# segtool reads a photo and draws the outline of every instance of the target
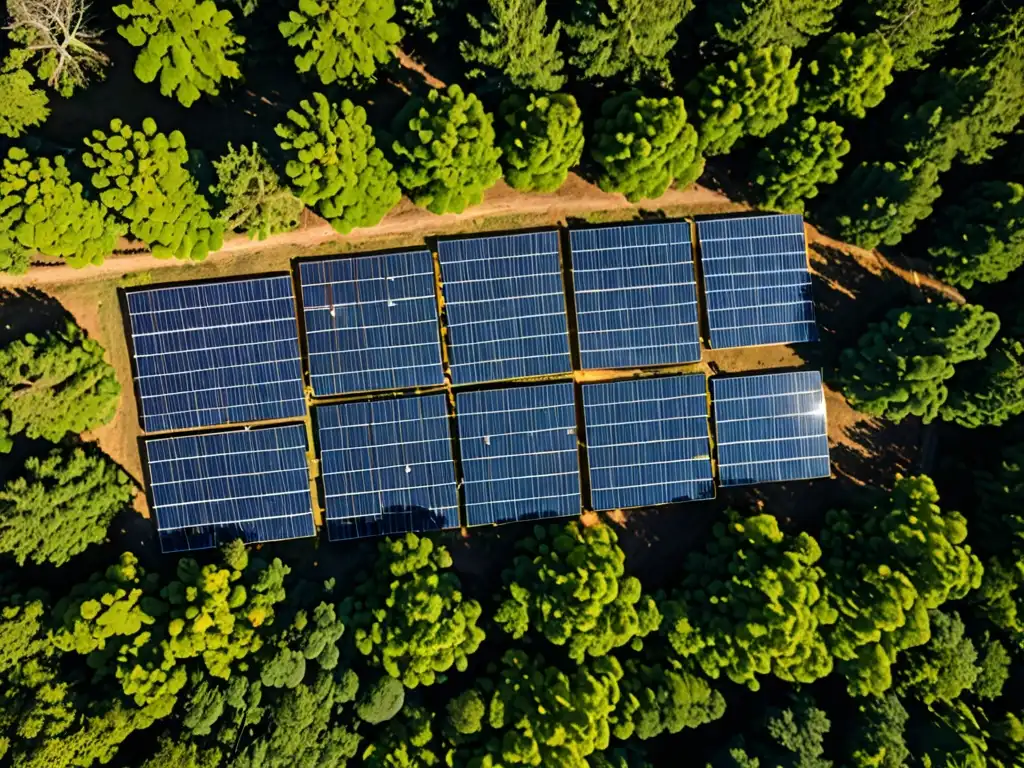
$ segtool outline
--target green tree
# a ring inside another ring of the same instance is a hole
[[[595,121],[591,155],[600,167],[597,179],[598,187],[607,192],[619,192],[632,202],[660,197],[672,184],[684,188],[698,179],[704,168],[704,159],[699,150],[697,131],[687,121],[687,113],[681,97],[648,98],[635,90],[605,100],[602,104],[600,117]]]
[[[713,24],[719,38],[737,47],[756,48],[780,44],[797,48],[806,44],[810,38],[817,37],[828,31],[832,25],[834,15],[842,0],[717,0],[707,5],[708,20]]]
[[[852,729],[846,730],[846,750],[851,768],[904,768],[910,753],[905,740],[906,727],[909,716],[899,698],[893,692],[885,695],[867,697],[859,705]]]
[[[583,152],[584,140],[581,112],[574,98],[568,94],[514,94],[503,101],[499,108],[498,142],[502,151],[501,160],[507,183],[515,189],[526,192],[554,192],[564,183],[570,170],[579,164]]]
[[[372,725],[376,725],[391,720],[402,708],[405,696],[405,689],[400,681],[392,677],[385,675],[366,688],[361,695],[356,707],[356,711],[361,719]]]
[[[574,50],[569,62],[579,70],[585,79],[603,81],[620,77],[633,85],[644,79],[653,79],[668,83],[672,80],[668,58],[677,41],[676,28],[693,8],[693,0],[681,0],[665,3],[654,0],[580,0],[573,9],[572,23],[566,27]]]
[[[315,661],[320,669],[330,671],[336,669],[340,660],[340,650],[337,644],[346,629],[338,616],[334,605],[322,602],[310,612],[303,610],[297,611],[290,626],[273,637],[273,649],[260,668],[261,683],[269,688],[294,687],[301,684],[307,673],[307,661]]]
[[[297,10],[290,11],[287,21],[282,21],[277,27],[289,46],[299,48],[302,52],[295,57],[295,64],[300,74],[315,69],[322,83],[328,86],[336,81],[351,84],[371,83],[379,66],[393,59],[393,48],[401,41],[402,29],[392,20],[396,12],[394,0],[299,0]]]
[[[566,78],[562,72],[565,62],[558,47],[561,25],[559,21],[549,25],[545,0],[487,0],[487,12],[482,20],[470,14],[468,23],[479,35],[479,42],[464,40],[460,42],[460,51],[467,64],[477,66],[467,74],[471,77],[478,77],[494,70],[501,72],[516,88],[543,91],[557,91],[565,84]]]
[[[764,137],[786,122],[790,108],[797,102],[799,91],[797,84],[800,68],[800,62],[793,63],[791,49],[784,44],[740,53],[732,60],[708,65],[686,89],[686,94],[697,102],[696,112],[701,151],[707,155],[727,154],[738,141],[749,136]]]
[[[345,99],[339,106],[331,104],[321,93],[314,93],[312,102],[303,99],[298,110],[289,110],[286,121],[275,128],[288,159],[285,172],[302,202],[316,209],[338,232],[347,233],[356,227],[375,226],[401,199],[397,176],[390,162],[375,144],[375,140],[364,109]]]
[[[950,303],[891,309],[883,321],[871,324],[855,346],[842,351],[836,380],[852,407],[871,415],[899,422],[911,415],[921,417],[926,424],[939,416],[949,394],[947,383],[954,375],[958,364],[984,357],[987,349],[999,330],[999,318],[978,305]]]
[[[68,321],[64,329],[40,336],[28,334],[0,349],[0,452],[10,451],[12,435],[22,434],[31,439],[40,438],[57,443],[68,434],[78,434],[107,422],[113,418],[122,392],[115,371],[104,359],[104,350],[95,340],[89,339],[79,327]]]
[[[532,628],[555,645],[567,645],[570,659],[581,663],[587,655],[604,656],[613,649],[629,644],[638,649],[642,637],[659,628],[661,617],[652,598],[642,595],[639,579],[625,575],[625,554],[618,545],[614,531],[608,525],[586,526],[574,521],[563,525],[535,526],[533,536],[519,542],[525,554],[515,557],[512,569],[505,573],[506,595],[495,616],[496,623],[518,640]]]
[[[439,751],[435,749],[432,743],[434,738],[432,713],[421,707],[410,707],[403,710],[400,716],[390,721],[386,727],[362,754],[365,768],[440,768],[445,764]]]
[[[985,631],[979,645],[978,675],[970,692],[979,699],[995,700],[1002,696],[1004,688],[1009,679],[1012,659],[1004,644]]]
[[[934,219],[935,225],[931,235],[932,244],[928,252],[935,261],[936,271],[946,282],[971,289],[976,282],[993,283],[1004,280],[1024,263],[1024,185],[1004,182],[980,182],[966,188],[957,200],[941,207]]]
[[[62,156],[31,158],[22,148],[10,148],[0,171],[0,264],[25,265],[32,254],[39,253],[51,257],[63,257],[71,266],[78,267],[101,263],[114,249],[117,238],[127,230],[112,218],[103,204],[86,199],[81,182],[72,183],[70,173]]]
[[[168,97],[173,96],[187,108],[203,94],[218,95],[221,81],[225,79],[240,79],[241,73],[235,57],[241,54],[246,39],[233,31],[231,11],[221,9],[211,0],[133,0],[132,5],[116,5],[113,12],[128,23],[117,26],[118,33],[134,46],[141,49],[135,63],[134,72],[142,82],[151,83],[159,77],[161,94]]]
[[[870,30],[880,32],[888,42],[894,55],[894,67],[897,71],[925,68],[929,59],[953,33],[953,29],[960,17],[960,0],[866,0],[853,7],[863,25]]]
[[[272,235],[294,230],[298,227],[305,205],[286,187],[282,186],[280,178],[255,141],[250,147],[244,145],[236,149],[230,144],[226,153],[213,163],[218,182],[209,190],[223,201],[220,216],[229,231],[245,231],[250,239],[263,240]]]
[[[177,131],[166,134],[158,132],[155,121],[148,118],[143,121],[141,130],[136,130],[116,119],[111,121],[109,134],[95,129],[84,141],[89,151],[82,154],[82,163],[93,171],[90,182],[100,193],[101,202],[128,222],[131,235],[148,245],[156,257],[201,260],[222,246],[224,223],[211,215],[209,202],[199,193],[198,184],[187,168],[189,156],[183,135]]]
[[[892,685],[892,667],[901,651],[925,644],[930,636],[929,611],[940,607],[948,601],[960,599],[981,583],[982,565],[966,542],[967,523],[958,512],[941,510],[935,484],[925,476],[904,478],[898,475],[891,495],[866,509],[828,511],[820,539],[824,562],[828,564],[824,586],[826,599],[838,613],[838,619],[824,634],[838,672],[847,679],[849,693],[856,696],[885,693]]]
[[[92,544],[102,542],[114,517],[128,505],[134,493],[133,482],[120,468],[101,453],[80,448],[54,448],[46,458],[30,457],[19,475],[9,480],[0,492],[0,551],[10,553],[21,566],[29,559],[38,564],[47,562],[60,566]]]
[[[897,691],[902,695],[910,695],[929,706],[937,701],[951,702],[973,687],[979,674],[977,650],[967,633],[963,622],[958,613],[933,610],[929,612],[930,637],[926,644],[909,650],[902,657],[896,680]]]
[[[894,58],[884,37],[879,32],[858,37],[850,33],[838,33],[830,38],[821,49],[818,55],[808,66],[806,83],[803,93],[803,102],[808,112],[829,112],[841,117],[863,118],[868,110],[883,102],[887,88],[893,81],[892,73]]]
[[[0,134],[12,138],[18,138],[30,128],[43,124],[49,116],[48,97],[44,91],[35,87],[35,79],[29,71],[23,68],[22,62],[9,55],[0,66]]]
[[[621,698],[612,719],[612,732],[617,739],[626,740],[635,736],[640,739],[653,738],[663,733],[677,733],[684,728],[694,728],[721,718],[725,710],[725,701],[720,692],[712,688],[706,679],[687,670],[681,665],[670,660],[667,667],[656,665],[650,666],[631,660],[624,665],[624,676],[620,682]]]
[[[499,160],[501,150],[495,146],[493,119],[475,95],[465,95],[459,86],[453,85],[445,91],[431,90],[426,99],[412,98],[394,119],[392,148],[400,186],[416,204],[436,214],[451,212],[460,213],[468,206],[478,204],[482,199],[484,192],[496,183],[501,176]]]
[[[808,696],[795,698],[793,705],[783,710],[771,710],[767,719],[767,730],[773,741],[759,752],[766,765],[791,765],[795,768],[831,768],[832,762],[823,758],[825,738],[832,726],[825,711],[818,708]]]
[[[724,673],[733,682],[758,690],[758,675],[772,674],[786,681],[810,683],[830,673],[833,664],[821,635],[821,627],[834,620],[834,613],[822,598],[820,586],[824,574],[818,563],[821,554],[817,543],[808,533],[788,537],[780,531],[776,518],[766,513],[745,518],[729,509],[726,521],[715,523],[714,538],[704,550],[687,554],[683,585],[663,606],[668,639],[678,656],[692,659],[714,680]]]
[[[758,154],[753,167],[754,177],[753,182],[759,198],[766,207],[784,211],[803,212],[806,200],[817,197],[820,186],[834,183],[842,166],[842,158],[850,151],[850,144],[843,136],[843,129],[835,122],[820,120],[811,115],[794,114],[786,125],[770,134],[766,145]]]
[[[943,419],[970,428],[988,425],[1000,426],[1012,417],[1024,413],[1024,344],[1015,340],[1001,339],[984,359],[962,365],[949,383],[949,398],[942,408],[941,415]]]
[[[482,611],[478,602],[464,598],[458,576],[449,570],[453,562],[447,550],[411,533],[404,537],[384,540],[378,546],[379,554],[373,572],[356,586],[354,597],[346,598],[341,607],[341,615],[347,626],[352,627],[356,649],[373,663],[411,689],[419,685],[431,685],[452,667],[465,672],[469,657],[477,650],[484,637],[484,631],[476,625]]]
[[[468,689],[449,701],[446,707],[448,714],[448,724],[456,734],[471,735],[481,731],[487,714],[487,706],[482,694],[477,689]]]
[[[215,749],[200,749],[195,744],[176,741],[168,737],[163,737],[159,743],[158,751],[142,764],[142,768],[218,768],[221,763],[221,752]]]

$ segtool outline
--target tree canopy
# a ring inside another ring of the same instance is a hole
[[[737,47],[746,48],[758,48],[780,44],[798,48],[806,44],[810,39],[821,35],[830,29],[841,0],[721,0],[706,5],[706,13],[719,38]]]
[[[36,82],[33,74],[24,68],[22,62],[16,60],[11,55],[0,66],[0,134],[12,138],[17,138],[23,134],[31,127],[38,126],[45,122],[50,113],[49,100],[45,91],[36,87]]]
[[[953,33],[953,29],[960,17],[960,0],[866,0],[856,6],[855,10],[866,29],[879,31],[888,42],[894,56],[894,67],[897,71],[926,68],[928,60]]]
[[[785,125],[770,134],[765,146],[758,154],[753,166],[753,182],[758,195],[766,207],[784,211],[803,212],[806,202],[817,197],[821,186],[834,183],[838,179],[843,157],[850,151],[850,143],[844,138],[843,129],[836,123],[796,112]]]
[[[524,192],[554,192],[564,183],[570,170],[580,163],[584,146],[583,128],[580,109],[571,95],[555,93],[538,96],[534,94],[514,94],[502,102],[499,112],[498,139],[505,179],[510,186]]]
[[[1011,418],[1024,412],[1024,344],[1014,339],[1000,339],[982,360],[968,363],[960,367],[948,385],[949,397],[941,409],[942,420],[954,422],[964,427],[973,428],[987,425],[1000,426]]]
[[[841,117],[864,117],[867,110],[877,106],[883,101],[887,87],[893,82],[892,72],[894,60],[888,44],[881,34],[875,33],[859,37],[849,33],[837,33],[820,50],[818,57],[809,63],[802,99],[805,107],[810,112],[829,112]]]
[[[304,208],[304,203],[282,184],[279,176],[257,144],[235,148],[229,144],[228,151],[213,163],[217,176],[217,182],[210,191],[223,202],[219,216],[229,231],[245,231],[251,239],[263,240],[271,235],[291,231],[298,227]]]
[[[546,0],[487,0],[487,12],[482,19],[469,15],[470,26],[479,34],[479,42],[462,41],[459,48],[467,64],[478,65],[468,74],[474,78],[497,70],[515,87],[528,90],[545,91],[558,91],[565,85],[566,78],[562,71],[564,67],[564,59],[559,49],[561,22],[549,23]]]

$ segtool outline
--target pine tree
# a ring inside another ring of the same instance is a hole
[[[393,60],[393,49],[401,40],[403,30],[392,20],[396,13],[395,0],[298,0],[298,9],[290,12],[287,20],[277,26],[288,45],[303,50],[294,60],[300,74],[314,69],[323,84],[328,85],[337,81],[352,84],[372,82],[379,66]]]
[[[937,702],[950,703],[974,687],[980,670],[977,650],[973,642],[966,634],[966,628],[959,614],[953,611],[930,610],[929,615],[930,638],[926,644],[906,651],[896,677],[896,689],[903,697],[916,699],[929,706]]]
[[[484,192],[496,183],[501,176],[500,158],[501,150],[496,146],[493,119],[474,94],[465,95],[459,86],[453,85],[445,91],[431,90],[426,99],[411,99],[393,121],[392,132],[395,137],[391,147],[400,186],[415,203],[436,214],[451,212],[460,213],[468,206],[480,203]]]
[[[964,427],[973,428],[989,425],[1000,426],[1013,417],[1024,413],[1024,344],[1017,340],[1001,339],[983,360],[961,365],[948,385],[949,397],[941,409],[942,420],[954,422]]]
[[[708,155],[726,154],[740,140],[747,136],[764,137],[786,122],[789,109],[797,102],[800,62],[792,63],[792,50],[784,45],[738,54],[735,59],[707,66],[686,89],[686,93],[697,102],[696,112],[701,151]]]
[[[794,114],[785,126],[770,134],[766,145],[758,154],[753,167],[755,175],[753,181],[758,196],[765,207],[792,212],[803,212],[805,202],[818,196],[820,186],[834,183],[838,179],[843,157],[850,151],[850,144],[843,136],[843,129],[834,122],[817,119],[811,115]]]
[[[545,0],[488,0],[488,13],[482,20],[470,14],[469,19],[471,27],[480,34],[478,44],[464,39],[460,44],[460,51],[467,64],[479,66],[468,73],[469,77],[479,77],[491,70],[498,70],[517,88],[542,91],[558,91],[565,83],[566,79],[562,72],[564,60],[558,48],[561,25],[559,21],[549,26]]]
[[[699,150],[697,132],[687,121],[687,113],[681,97],[647,98],[637,90],[608,98],[601,106],[601,116],[595,122],[590,153],[600,168],[597,183],[605,192],[619,192],[632,202],[660,197],[671,184],[684,188],[698,179],[704,168],[704,159]]]
[[[209,202],[198,192],[198,184],[186,168],[189,158],[183,135],[177,131],[167,134],[158,132],[156,124],[150,117],[143,121],[141,130],[135,130],[118,119],[110,121],[110,134],[96,130],[84,141],[89,151],[82,154],[82,163],[93,171],[91,183],[100,193],[101,202],[128,222],[131,235],[148,245],[156,257],[203,260],[210,251],[220,249],[225,224],[211,216]]]
[[[514,94],[502,102],[499,111],[498,142],[502,152],[501,161],[507,183],[515,189],[526,192],[554,192],[564,183],[570,170],[580,163],[584,145],[583,129],[580,109],[570,94],[547,94],[539,96],[532,94]]]
[[[871,31],[879,31],[888,42],[894,56],[894,70],[899,71],[910,69],[924,69],[929,59],[953,33],[953,29],[960,17],[960,0],[865,0],[853,7],[864,27]]]
[[[229,143],[228,150],[220,159],[213,162],[218,181],[211,189],[211,193],[221,198],[223,206],[219,216],[229,231],[246,231],[250,239],[263,240],[272,235],[290,231],[298,227],[304,207],[303,202],[281,184],[281,180],[255,141],[250,147],[243,145],[236,149]]]
[[[818,55],[808,66],[807,81],[803,91],[803,102],[808,112],[828,112],[840,117],[864,117],[867,110],[880,104],[884,98],[886,89],[893,81],[892,72],[894,60],[887,42],[881,34],[875,33],[859,37],[849,33],[836,34],[823,46]]]
[[[812,38],[824,34],[832,26],[834,15],[842,0],[717,0],[707,4],[707,14],[720,39],[742,48],[759,48],[776,45],[784,45],[796,48],[802,47]]]
[[[48,97],[44,91],[35,87],[35,77],[23,67],[22,60],[13,56],[9,56],[0,67],[0,134],[12,138],[17,138],[26,132],[28,128],[40,125],[45,122],[50,113]]]
[[[712,688],[707,680],[673,660],[668,660],[668,664],[649,666],[634,660],[624,663],[624,674],[620,684],[622,695],[612,719],[612,734],[621,741],[634,737],[645,740],[667,733],[677,733],[685,728],[695,728],[721,718],[725,711],[725,700],[720,692]]]
[[[242,73],[233,58],[242,52],[245,39],[233,31],[231,11],[218,9],[213,0],[133,0],[132,5],[117,5],[113,10],[117,17],[128,22],[117,27],[117,31],[132,45],[141,49],[133,71],[142,82],[151,83],[159,77],[161,93],[165,96],[174,96],[188,108],[203,94],[218,95],[222,79],[239,79]]]
[[[390,162],[375,144],[375,140],[364,109],[347,100],[335,107],[321,93],[314,93],[312,102],[303,99],[298,110],[290,110],[287,115],[288,121],[277,126],[275,131],[282,140],[281,146],[289,158],[285,170],[292,186],[303,203],[314,208],[339,232],[349,233],[353,228],[375,226],[401,199],[397,176]]]
[[[62,156],[33,158],[23,149],[11,147],[0,169],[0,261],[16,264],[27,262],[30,255],[38,253],[51,257],[62,257],[73,267],[100,264],[114,249],[117,238],[126,233],[126,228],[111,217],[107,209],[99,202],[86,200],[81,182],[71,183],[71,175]]]

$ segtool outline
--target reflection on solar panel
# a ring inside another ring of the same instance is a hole
[[[689,222],[632,225],[570,232],[577,319],[582,365],[584,369],[617,368],[668,364],[698,361],[701,356],[698,326],[696,289]]]
[[[320,407],[316,409],[321,453],[321,469],[325,490],[329,539],[334,540],[459,527],[457,496],[445,394]]]
[[[558,384],[457,393],[456,404],[468,526],[573,515],[580,513],[580,497],[575,410],[572,384]]]
[[[807,259],[803,220],[800,215],[769,215],[749,217],[697,221],[712,348],[740,347],[814,341],[818,340]]]
[[[433,257],[429,251],[421,250],[385,255],[335,259],[300,264],[300,276],[312,386],[317,396],[366,391],[410,388],[443,383]]]
[[[583,385],[583,398],[593,506],[597,511],[657,505],[677,501],[690,501],[713,498],[714,492],[711,463],[706,385],[704,374]]]
[[[719,479],[722,486],[748,485],[754,483],[830,477],[830,467],[824,395],[820,373],[814,371],[712,379]]]
[[[150,432],[273,419],[301,417],[305,412],[295,306],[290,276],[207,283],[128,292],[127,299],[143,427]]]
[[[557,231],[440,241],[438,247],[446,309],[453,384],[465,384],[567,372],[571,371],[564,293],[560,266]]]
[[[237,430],[207,434],[146,440],[146,451],[152,497],[162,551],[166,553],[210,548],[235,538],[242,538],[247,544],[313,536],[315,531],[311,502],[305,427],[300,424],[265,429]]]

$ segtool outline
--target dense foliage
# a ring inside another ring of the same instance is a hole
[[[12,138],[17,138],[26,132],[31,127],[40,125],[45,122],[50,113],[48,97],[42,89],[37,87],[33,74],[8,57],[0,66],[0,134]]]
[[[554,93],[539,96],[515,94],[502,102],[499,112],[498,143],[502,151],[501,159],[505,179],[510,186],[524,192],[554,192],[564,183],[570,170],[579,163],[583,153],[584,137],[580,109],[571,95]]]
[[[226,153],[213,163],[218,182],[211,188],[211,193],[223,201],[219,216],[229,231],[245,231],[251,239],[263,240],[272,235],[293,230],[298,226],[305,204],[282,184],[280,178],[256,143],[250,146],[233,147],[229,145]]]
[[[835,122],[818,119],[811,115],[794,114],[786,125],[771,133],[765,146],[758,154],[753,166],[753,182],[759,198],[766,207],[785,211],[802,212],[806,202],[818,196],[820,186],[834,183],[842,166],[842,159],[850,150],[850,143],[844,138],[843,129]]]
[[[811,39],[828,31],[841,0],[722,0],[707,4],[707,15],[718,37],[724,41],[738,47],[761,47],[780,44],[796,48],[804,45]]]
[[[488,0],[488,13],[481,19],[469,16],[470,25],[479,32],[479,42],[464,41],[460,46],[463,58],[478,67],[467,74],[471,77],[483,75],[492,70],[498,71],[517,88],[541,91],[557,91],[567,82],[563,73],[564,59],[559,49],[561,22],[549,23],[546,0]]]
[[[857,37],[849,33],[841,33],[832,37],[822,48],[818,58],[808,64],[807,79],[802,98],[808,110],[814,112],[829,112],[839,116],[864,117],[867,110],[877,106],[883,101],[887,87],[892,83],[893,57],[886,39],[878,33]]]

